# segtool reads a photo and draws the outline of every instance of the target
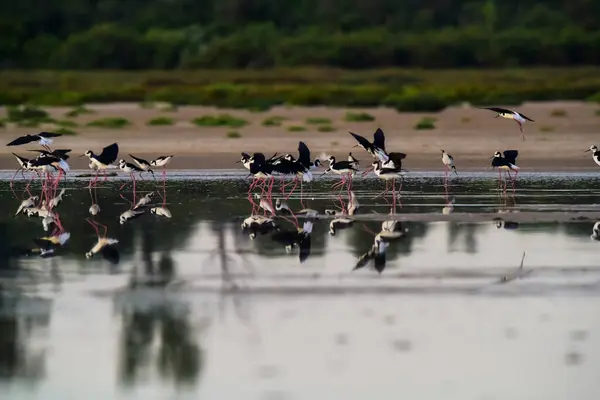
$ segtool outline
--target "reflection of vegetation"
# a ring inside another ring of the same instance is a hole
[[[145,288],[153,287],[157,289],[166,288],[175,278],[175,265],[168,251],[161,252],[158,263],[154,263],[153,256],[156,252],[153,234],[146,230],[141,230],[141,252],[142,266],[141,271],[134,270],[129,291],[121,294],[121,301],[130,301],[121,305],[123,320],[120,378],[125,385],[135,384],[141,369],[150,365],[153,360],[162,377],[171,379],[177,384],[195,384],[204,362],[202,350],[195,342],[197,335],[193,330],[189,321],[189,313],[185,304],[165,300],[162,295],[155,292],[149,293],[148,296],[161,296],[160,299],[152,298],[149,305],[144,301],[138,304],[136,294]],[[158,354],[153,354],[153,342],[159,341]]]

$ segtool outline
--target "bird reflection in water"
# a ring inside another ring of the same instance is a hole
[[[594,224],[590,238],[595,241],[600,241],[600,221],[599,221]]]
[[[284,246],[286,253],[290,254],[296,246],[299,250],[299,259],[301,263],[305,262],[310,255],[311,251],[311,235],[313,228],[314,222],[312,219],[308,219],[303,222],[302,228],[296,225],[296,229],[293,230],[277,228],[271,237],[272,240]]]
[[[326,215],[332,215],[336,217],[330,222],[329,227],[329,236],[335,236],[338,230],[346,229],[351,227],[354,225],[355,219],[351,218],[350,217],[355,215],[359,209],[360,206],[357,198],[354,192],[350,191],[348,200],[347,207],[341,211],[334,210],[330,209],[326,209],[325,212]]]
[[[400,220],[387,220],[382,222],[382,224],[380,232],[376,234],[364,226],[364,229],[375,235],[373,244],[367,252],[360,256],[355,266],[352,271],[363,268],[368,265],[370,261],[373,261],[373,268],[379,273],[384,271],[386,264],[386,251],[390,244],[405,237],[408,231]]]
[[[116,239],[107,237],[107,226],[99,223],[88,218],[85,219],[95,230],[97,237],[97,242],[85,255],[87,259],[90,259],[99,253],[103,258],[113,264],[119,264],[120,255],[116,245],[119,241]],[[103,229],[102,236],[99,231],[99,228]]]
[[[517,270],[517,271],[509,275],[505,275],[501,277],[499,281],[496,283],[502,284],[510,282],[518,279],[522,279],[525,276],[529,274],[534,270],[531,269],[525,272],[523,269],[524,261],[526,253],[524,252],[523,252],[521,261],[520,265]]]

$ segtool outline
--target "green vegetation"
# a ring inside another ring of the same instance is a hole
[[[600,109],[595,111],[595,115],[600,116]]]
[[[539,131],[542,132],[552,132],[556,129],[552,126],[544,125],[542,125],[539,127]]]
[[[1,118],[3,119],[0,119],[0,128],[5,128],[6,126],[6,122],[7,122],[5,118]]]
[[[147,122],[147,125],[152,126],[165,126],[172,125],[174,124],[174,120],[173,118],[165,117],[157,117],[152,119]]]
[[[119,117],[108,117],[88,122],[87,126],[91,127],[95,127],[113,129],[118,129],[122,128],[131,124],[129,120]]]
[[[7,113],[6,122],[14,123],[18,126],[31,128],[36,127],[44,123],[51,123],[55,122],[44,109],[29,105],[24,105],[20,106],[15,106],[7,107]]]
[[[392,69],[351,71],[322,68],[308,68],[261,70],[225,70],[118,72],[92,72],[0,71],[0,104],[15,105],[28,103],[50,105],[119,102],[165,102],[178,105],[203,105],[230,108],[265,109],[275,105],[312,106],[320,105],[356,107],[389,106],[401,111],[435,112],[451,105],[466,101],[478,106],[489,105],[517,105],[526,100],[600,100],[600,68],[595,67],[579,68],[556,68],[487,70],[422,70]],[[76,116],[84,112],[85,108],[77,108],[69,112]]]
[[[317,127],[317,130],[320,132],[333,132],[336,130],[333,126],[329,125],[321,125]]]
[[[263,126],[270,126],[268,127],[277,126],[281,126],[282,124],[286,119],[285,117],[277,116],[273,116],[264,120],[262,123]]]
[[[467,123],[471,122],[471,118],[469,117],[462,117],[461,120],[462,123]]]
[[[67,136],[72,136],[77,135],[77,131],[76,133],[75,131],[64,127],[61,127],[56,129],[55,128],[54,132],[60,134]]]
[[[287,129],[290,132],[302,132],[306,131],[306,128],[303,126],[295,125],[294,125],[287,127]]]
[[[218,115],[207,115],[197,118],[191,121],[196,125],[202,127],[225,127],[238,128],[244,126],[248,123],[246,120],[234,117],[228,114],[220,114]]]
[[[435,118],[427,117],[425,117],[420,120],[417,123],[414,128],[414,129],[419,130],[428,130],[435,129]]]
[[[311,118],[307,118],[306,121],[307,124],[316,125],[331,124],[332,120],[328,118],[318,117],[313,117]]]
[[[55,120],[53,123],[58,126],[68,128],[76,127],[79,125],[75,122],[70,120]]]
[[[67,112],[64,117],[74,118],[84,114],[91,114],[95,113],[95,111],[87,108],[85,106],[81,105],[80,105]]]
[[[242,136],[239,132],[235,131],[231,131],[227,133],[227,137],[230,138],[234,139],[237,138],[241,138]]]
[[[344,119],[349,122],[368,122],[375,121],[375,117],[370,114],[363,112],[347,112]]]
[[[552,111],[551,114],[552,117],[563,117],[567,116],[567,114],[566,110],[560,109],[556,109]]]
[[[468,67],[505,67],[539,65],[596,65],[600,63],[599,2],[587,0],[547,0],[543,2],[511,0],[462,0],[421,2],[404,0],[333,0],[328,2],[309,0],[282,4],[281,0],[205,0],[200,2],[148,0],[144,2],[108,0],[97,1],[73,0],[46,3],[37,8],[31,3],[4,6],[0,15],[3,39],[0,44],[3,65],[12,68],[102,69],[253,68],[312,65],[351,68],[409,66],[429,68]]]

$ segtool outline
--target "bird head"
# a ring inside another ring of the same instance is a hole
[[[319,159],[316,159],[314,162],[314,166],[316,167],[320,167],[322,163],[321,162]]]
[[[91,252],[86,252],[85,255],[86,259],[89,259],[93,257],[93,253]]]
[[[119,165],[120,166],[125,164],[127,162],[123,159],[120,159],[118,163]]]
[[[87,151],[80,156],[80,157],[87,156],[88,158],[92,158],[90,157],[94,154],[93,153],[91,150],[87,150]]]
[[[445,150],[441,149],[441,152],[444,153],[445,153]]]
[[[152,160],[150,163],[150,165],[154,167],[158,166],[156,160]]]
[[[158,208],[154,207],[150,209],[150,214],[155,214],[157,213],[157,209]]]
[[[598,151],[598,149],[596,145],[591,145],[589,149],[585,150],[585,152],[591,151],[594,152]]]
[[[501,153],[498,151],[496,151],[492,157],[489,158],[491,159],[495,158],[499,158],[501,157]]]
[[[335,163],[335,157],[330,155],[328,158],[329,163],[331,164]]]

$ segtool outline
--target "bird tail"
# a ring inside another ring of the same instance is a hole
[[[312,233],[313,227],[313,222],[311,221],[306,221],[305,223],[304,221],[303,228],[304,232],[305,232],[308,234]]]
[[[304,182],[311,182],[313,178],[313,176],[311,172],[309,171],[307,171],[303,173],[302,178]]]
[[[59,166],[63,171],[68,172],[70,169],[70,167],[67,162],[61,159],[58,164],[59,164]]]
[[[455,166],[452,166],[451,168],[454,173],[458,176],[458,174]]]
[[[519,171],[520,169],[519,167],[513,164],[510,164],[510,169],[512,170]]]

